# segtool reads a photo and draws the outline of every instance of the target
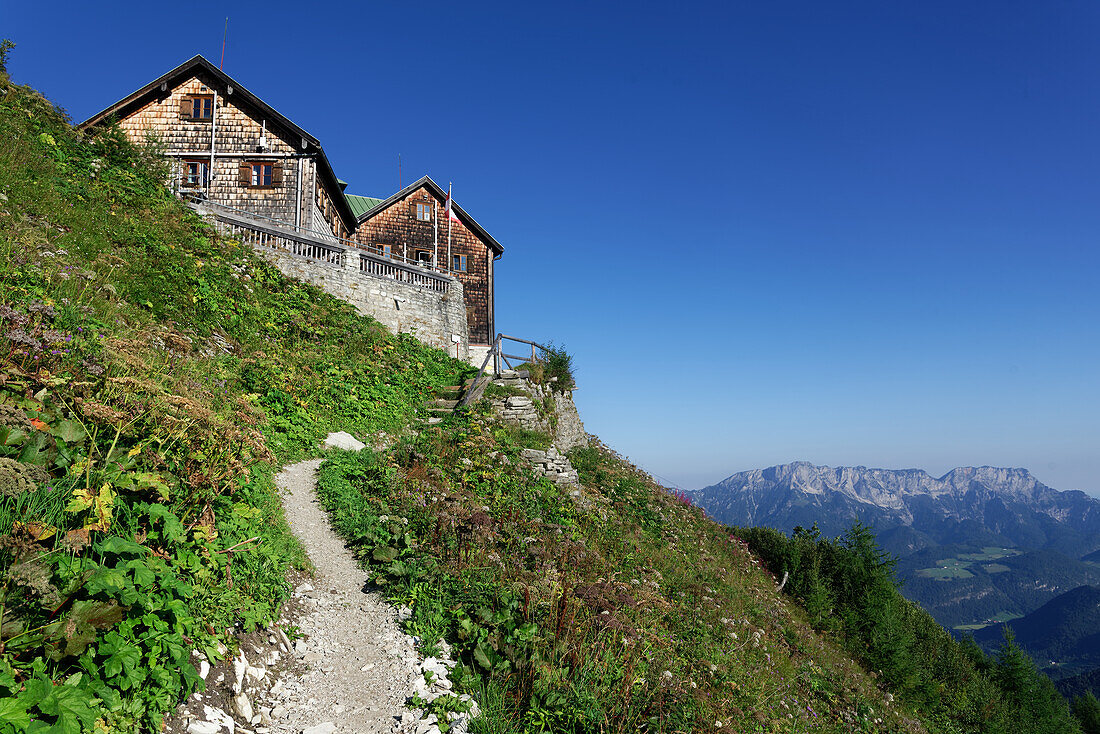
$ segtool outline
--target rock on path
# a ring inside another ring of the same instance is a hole
[[[296,622],[303,637],[295,646],[295,654],[311,668],[297,680],[288,682],[280,693],[283,717],[272,716],[270,731],[274,734],[295,734],[312,729],[318,732],[388,733],[400,730],[399,720],[407,711],[405,701],[419,673],[418,660],[411,638],[399,629],[396,610],[375,592],[367,591],[368,573],[360,568],[351,552],[332,530],[315,494],[316,472],[322,460],[309,460],[285,467],[275,480],[281,490],[288,524],[305,547],[316,570],[315,578],[294,592],[303,609]]]

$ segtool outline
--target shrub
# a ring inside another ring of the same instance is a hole
[[[529,379],[536,384],[550,385],[554,391],[563,392],[576,388],[574,373],[573,356],[568,353],[563,346],[557,346],[551,341],[535,362],[523,363],[517,367],[521,370],[526,370],[529,374]]]

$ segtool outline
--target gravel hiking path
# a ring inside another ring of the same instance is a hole
[[[313,459],[285,467],[277,477],[288,523],[306,550],[316,570],[315,579],[299,586],[294,595],[301,609],[295,621],[302,636],[294,645],[294,654],[310,668],[301,677],[284,682],[286,717],[275,717],[269,730],[274,734],[298,734],[317,726],[320,731],[347,733],[388,733],[406,730],[411,722],[405,703],[418,674],[418,658],[410,638],[399,629],[396,610],[376,592],[368,590],[368,573],[359,567],[352,553],[333,531],[316,495],[316,471],[323,460]]]

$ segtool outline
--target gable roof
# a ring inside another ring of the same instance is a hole
[[[375,201],[374,205],[357,215],[357,222],[361,224],[377,214],[404,199],[418,189],[423,187],[428,189],[436,198],[445,201],[448,194],[429,176],[425,176],[411,184],[384,200],[375,199],[371,197],[361,197],[353,195],[345,195],[364,201]],[[466,227],[472,231],[495,252],[494,259],[499,258],[503,254],[504,248],[479,224],[456,203],[452,199],[452,209]]]
[[[124,117],[138,110],[157,94],[173,88],[180,82],[201,73],[212,79],[216,85],[221,87],[220,92],[233,98],[234,105],[250,107],[268,121],[268,127],[285,138],[292,140],[301,139],[300,148],[303,152],[316,151],[321,182],[330,190],[331,198],[348,230],[354,232],[357,222],[350,206],[342,194],[343,190],[319,141],[252,93],[200,55],[196,55],[168,72],[84,121],[78,127],[85,129],[101,124],[113,116]]]
[[[353,213],[357,218],[366,212],[372,209],[384,200],[378,198],[354,195],[345,193],[345,196]]]

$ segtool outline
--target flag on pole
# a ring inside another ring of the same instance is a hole
[[[446,208],[446,214],[449,220],[453,221],[458,222],[459,220],[457,216],[454,212],[452,207],[451,188],[450,183],[449,186],[445,210]]]
[[[446,267],[453,270],[453,264],[451,246],[451,221],[458,221],[453,212],[452,208],[451,187],[451,183],[449,182],[446,204],[446,214],[448,219],[447,240],[447,258]]]

